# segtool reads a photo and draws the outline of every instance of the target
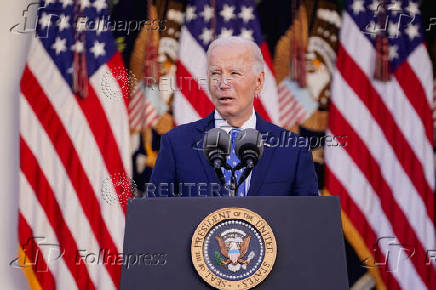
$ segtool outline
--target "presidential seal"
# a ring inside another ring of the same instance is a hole
[[[191,252],[193,264],[199,275],[210,285],[218,289],[250,289],[263,281],[271,271],[276,258],[277,250],[276,241],[271,228],[266,221],[256,213],[244,208],[222,208],[210,214],[199,224],[192,237]]]

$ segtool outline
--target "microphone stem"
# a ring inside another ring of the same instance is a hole
[[[214,161],[214,169],[216,174],[220,181],[222,186],[225,187],[225,179],[221,169],[222,162],[220,161],[222,160],[216,159]]]
[[[246,169],[245,167],[244,171],[240,177],[239,181],[236,187],[236,191],[239,187],[246,179],[247,178],[254,167],[255,165],[252,159],[250,157],[246,162],[247,164]]]
[[[235,171],[236,170],[232,169],[232,176],[230,182],[230,187],[229,185],[231,192],[231,196],[236,196],[237,191],[238,187],[238,185],[236,185],[236,180]]]

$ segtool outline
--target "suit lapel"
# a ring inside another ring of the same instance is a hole
[[[264,182],[267,172],[270,167],[270,165],[274,151],[275,151],[275,147],[270,147],[264,146],[264,152],[251,174],[250,186],[247,195],[253,196],[254,195],[258,195],[261,187]],[[268,123],[264,119],[263,120],[257,112],[256,115],[256,129],[262,134],[272,133],[271,129]],[[266,192],[262,194],[267,194]]]
[[[216,176],[215,172],[213,168],[209,163],[202,149],[203,147],[203,142],[204,134],[211,129],[215,127],[215,123],[214,112],[216,111],[211,111],[213,112],[196,124],[197,134],[194,135],[194,144],[198,144],[194,147],[196,147],[197,153],[204,171],[206,173],[207,177],[209,183],[215,183],[220,184],[221,188],[220,195],[228,195],[227,191],[222,187],[217,176]]]

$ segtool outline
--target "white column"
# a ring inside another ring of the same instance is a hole
[[[18,252],[18,237],[17,233],[18,215],[18,198],[19,190],[18,185],[19,163],[19,122],[19,84],[31,38],[35,35],[31,33],[21,34],[8,31],[13,25],[24,21],[22,14],[31,0],[2,0],[0,7],[0,37],[1,41],[0,50],[0,153],[0,245],[0,273],[1,289],[28,289],[28,285],[24,275],[20,269],[9,266],[10,261],[16,257]],[[28,12],[35,14],[35,8]]]

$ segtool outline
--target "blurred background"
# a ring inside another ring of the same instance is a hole
[[[207,88],[205,51],[212,40],[225,36],[241,36],[256,41],[264,55],[266,80],[263,92],[255,101],[255,109],[267,120],[300,134],[309,140],[318,176],[320,195],[340,195],[350,289],[436,289],[436,280],[434,135],[436,114],[434,110],[436,54],[436,12],[434,0],[280,0],[261,1],[237,0],[183,1],[165,0],[65,0],[25,1],[3,1],[1,12],[2,62],[1,79],[4,95],[0,98],[1,134],[1,175],[5,198],[0,210],[4,216],[1,228],[0,273],[5,289],[87,288],[110,289],[118,287],[121,266],[109,264],[77,263],[77,251],[84,248],[86,253],[98,253],[102,249],[121,254],[126,200],[134,194],[140,195],[153,170],[160,144],[160,137],[176,126],[207,116],[213,109]]]

